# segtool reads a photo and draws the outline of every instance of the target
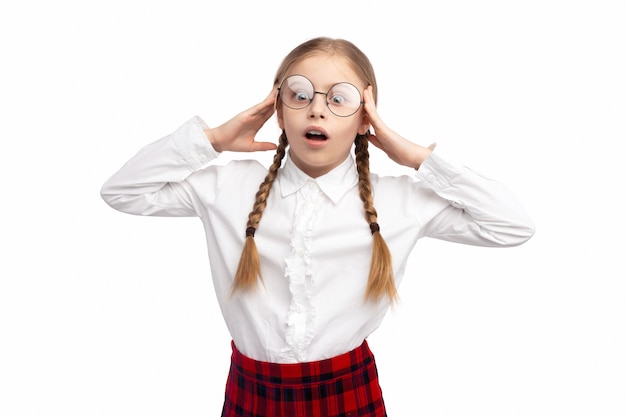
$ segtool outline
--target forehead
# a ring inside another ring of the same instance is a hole
[[[300,74],[306,77],[312,81],[316,88],[327,88],[337,83],[344,82],[348,82],[353,84],[360,88],[365,88],[364,83],[352,68],[346,59],[339,56],[323,54],[317,54],[304,59],[293,65],[293,66],[286,75]]]

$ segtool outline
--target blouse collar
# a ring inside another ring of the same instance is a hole
[[[300,189],[308,182],[312,182],[316,183],[324,194],[336,203],[344,196],[346,192],[354,187],[358,184],[358,175],[355,162],[353,157],[350,153],[344,162],[326,174],[316,178],[312,178],[298,168],[287,153],[285,162],[281,168],[277,180],[280,186],[282,196],[285,197],[296,192]]]

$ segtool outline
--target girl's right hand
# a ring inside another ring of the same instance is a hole
[[[206,129],[204,132],[214,148],[217,152],[229,151],[240,152],[248,152],[274,150],[278,146],[270,142],[259,142],[255,141],[255,136],[268,119],[274,114],[277,95],[277,89],[273,88],[270,94],[260,103],[240,113],[228,121],[218,127]]]
[[[385,152],[392,160],[401,165],[417,169],[430,154],[434,149],[436,145],[434,143],[427,147],[416,144],[403,137],[388,127],[382,120],[378,114],[373,97],[372,86],[368,86],[364,93],[364,108],[368,119],[375,132],[369,135],[369,140],[372,144]]]

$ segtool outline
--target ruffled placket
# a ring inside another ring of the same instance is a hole
[[[281,351],[281,358],[286,361],[293,362],[302,362],[307,360],[307,350],[315,334],[315,318],[316,310],[311,301],[311,293],[314,282],[311,266],[311,256],[312,232],[318,217],[325,196],[315,182],[309,181],[298,191],[295,215],[291,238],[291,252],[286,258],[286,265],[285,276],[288,280],[291,299],[287,320],[286,344]]]

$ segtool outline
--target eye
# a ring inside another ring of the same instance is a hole
[[[333,105],[340,106],[357,107],[360,103],[360,94],[358,90],[354,85],[347,83],[339,83],[332,87],[328,94],[328,102]]]
[[[310,99],[308,95],[304,92],[294,92],[294,99],[299,102],[306,102],[310,101]]]
[[[339,94],[335,94],[330,97],[329,96],[329,101],[331,104],[340,105],[345,104],[346,100],[346,98]]]
[[[305,106],[309,104],[313,95],[313,87],[310,81],[305,77],[298,75],[293,75],[286,78],[284,82],[284,87],[286,102],[287,105],[298,106],[300,105]]]

